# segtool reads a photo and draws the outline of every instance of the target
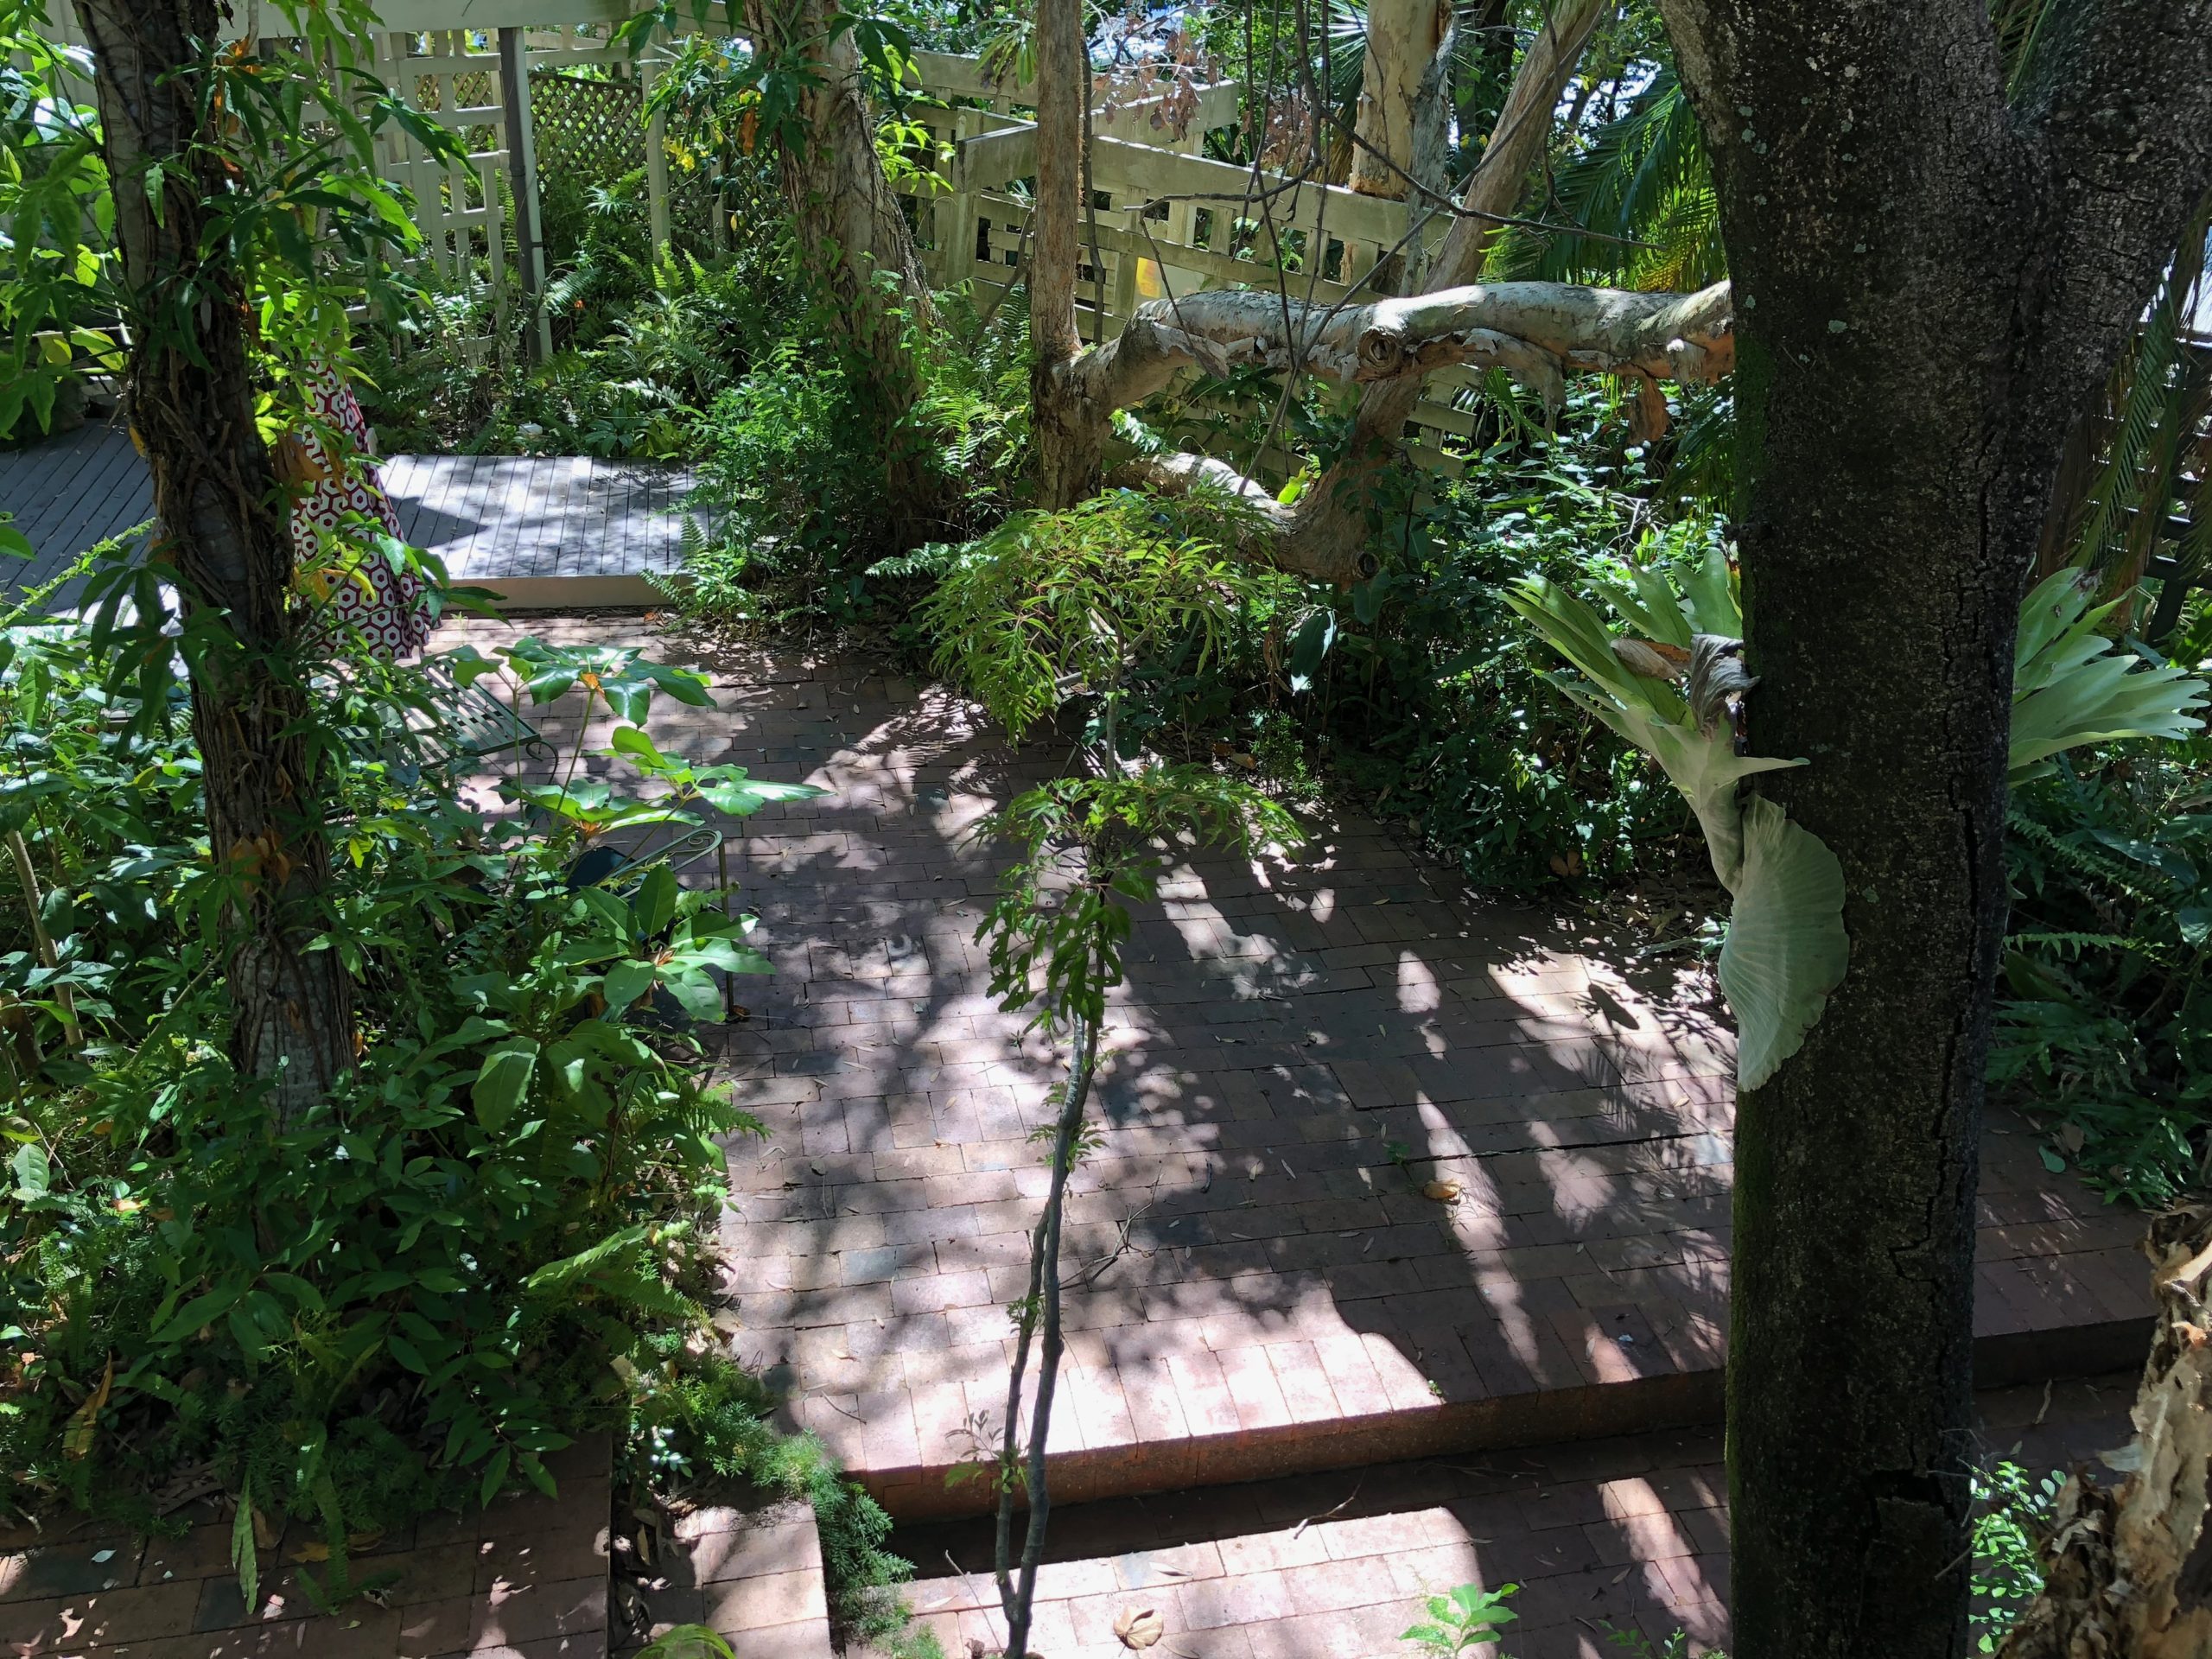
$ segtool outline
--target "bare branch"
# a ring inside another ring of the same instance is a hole
[[[1078,364],[1089,400],[1109,409],[1128,406],[1163,388],[1177,370],[1189,365],[1221,378],[1242,369],[1305,370],[1344,383],[1410,382],[1452,364],[1500,368],[1555,401],[1567,372],[1624,372],[1689,384],[1711,384],[1733,366],[1732,317],[1728,286],[1722,283],[1694,295],[1649,294],[1540,283],[1484,283],[1344,308],[1257,291],[1212,290],[1144,305],[1119,338]]]

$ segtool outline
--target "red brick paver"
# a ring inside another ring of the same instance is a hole
[[[701,1509],[680,1519],[661,1547],[661,1559],[647,1566],[626,1548],[618,1569],[634,1629],[641,1638],[658,1637],[677,1624],[705,1624],[731,1639],[739,1654],[779,1659],[833,1659],[820,1546],[813,1510],[806,1503],[756,1499]]]

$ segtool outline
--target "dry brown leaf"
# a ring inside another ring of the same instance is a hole
[[[1432,1180],[1422,1187],[1422,1196],[1440,1203],[1453,1203],[1462,1195],[1463,1190],[1461,1184],[1455,1180],[1446,1179]]]
[[[99,1414],[111,1396],[114,1376],[114,1360],[111,1354],[108,1358],[100,1383],[72,1417],[64,1439],[65,1455],[71,1459],[80,1459],[88,1454],[92,1446]]]
[[[1618,659],[1632,672],[1643,677],[1662,680],[1672,680],[1679,677],[1680,669],[1659,647],[1650,642],[1634,638],[1617,637],[1611,641],[1611,651]]]
[[[1114,1627],[1116,1637],[1126,1648],[1137,1650],[1151,1647],[1161,1640],[1165,1632],[1164,1618],[1152,1608],[1125,1608],[1116,1619]]]

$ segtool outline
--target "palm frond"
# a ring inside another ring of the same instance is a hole
[[[1521,232],[1502,238],[1492,265],[1500,275],[1550,281],[1631,280],[1638,286],[1656,286],[1656,278],[1682,276],[1700,283],[1715,280],[1724,267],[1707,162],[1695,116],[1671,66],[1662,66],[1622,114],[1594,133],[1583,149],[1557,171],[1548,216],[1612,238]]]

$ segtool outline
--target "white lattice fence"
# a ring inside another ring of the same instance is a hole
[[[412,192],[427,262],[448,282],[461,282],[483,261],[495,305],[503,306],[505,273],[504,177],[511,158],[503,140],[506,99],[496,45],[480,32],[446,30],[426,34],[383,34],[376,37],[375,73],[417,111],[452,133],[466,153],[466,161],[453,162],[435,158],[403,130],[389,124],[378,134],[378,166],[383,176]]]
[[[1371,296],[1355,285],[1406,236],[1406,205],[1211,160],[1200,153],[1205,131],[1238,118],[1239,88],[1227,84],[1198,89],[1196,109],[1179,131],[1151,124],[1156,99],[1094,112],[1095,265],[1088,222],[1078,300],[1086,338],[1112,331],[1143,301],[1221,286],[1287,287],[1295,296],[1326,303]],[[611,40],[632,0],[388,0],[374,43],[377,72],[412,105],[461,137],[467,160],[441,163],[396,130],[379,134],[379,168],[413,193],[429,264],[448,283],[486,276],[495,306],[505,303],[510,233],[537,226],[535,160],[525,96],[512,119],[508,70],[604,77],[649,91],[653,70]],[[985,79],[976,59],[924,52],[916,55],[920,89],[941,102],[919,112],[936,141],[954,147],[949,183],[916,190],[915,215],[933,280],[1001,291],[1016,277],[1029,213],[1020,184],[1034,172],[1034,134],[1027,87]],[[1471,378],[1452,370],[1433,376],[1406,433],[1417,458],[1444,473],[1457,473],[1475,416],[1452,404]],[[656,244],[671,235],[671,182],[664,133],[657,121],[642,136]],[[281,14],[248,3],[240,26],[265,25]],[[59,33],[77,39],[66,0],[57,0]],[[526,197],[522,226],[510,226],[510,202]],[[543,274],[528,263],[526,288]]]

